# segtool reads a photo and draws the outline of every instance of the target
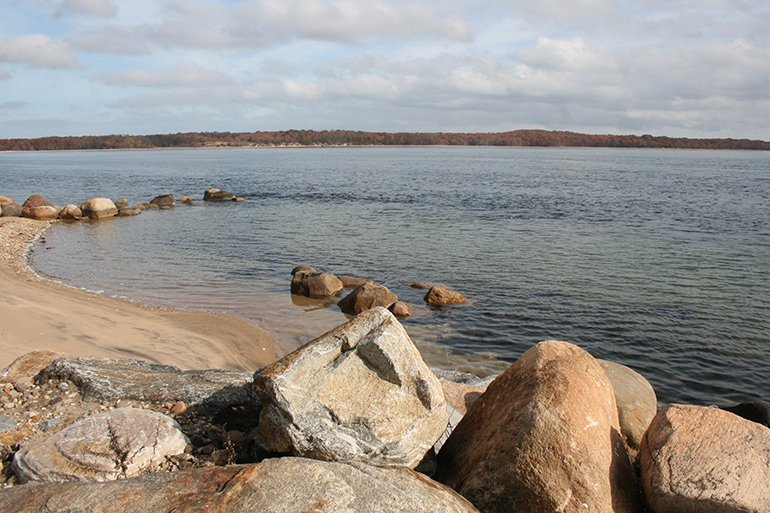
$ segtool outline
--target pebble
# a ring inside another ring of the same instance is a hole
[[[61,425],[63,422],[61,419],[55,418],[45,420],[41,421],[38,425],[40,429],[45,430],[55,426]]]

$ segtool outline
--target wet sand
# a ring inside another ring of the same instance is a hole
[[[51,282],[38,276],[27,267],[24,254],[29,245],[49,226],[48,222],[19,218],[0,218],[0,370],[19,356],[34,350],[54,350],[77,356],[103,356],[115,358],[132,358],[189,369],[219,369],[255,371],[277,359],[281,352],[269,334],[241,320],[222,315],[149,307],[136,303],[109,298]],[[89,265],[87,248],[84,248],[82,265]]]

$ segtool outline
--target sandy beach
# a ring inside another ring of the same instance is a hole
[[[27,267],[24,255],[26,248],[49,226],[48,222],[12,217],[0,218],[0,288],[2,295],[0,302],[0,370],[19,356],[34,350],[53,350],[77,356],[103,356],[115,358],[132,358],[189,369],[219,369],[255,371],[272,362],[280,356],[273,340],[269,334],[241,320],[221,315],[156,308],[110,298],[54,283],[38,276]],[[85,250],[82,265],[90,265]]]

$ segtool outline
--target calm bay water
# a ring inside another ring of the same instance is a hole
[[[219,312],[241,317],[271,332],[287,351],[346,320],[335,305],[300,299],[289,295],[290,271],[297,264],[309,264],[328,272],[370,277],[421,308],[403,324],[430,363],[481,373],[500,372],[536,342],[554,338],[576,343],[594,355],[633,367],[651,381],[662,403],[726,404],[770,397],[770,154],[749,152],[582,149],[463,148],[402,148],[232,149],[0,154],[0,193],[20,201],[37,192],[60,206],[102,196],[138,203],[166,191],[200,200],[206,188],[216,187],[245,197],[245,203],[180,205],[168,211],[148,210],[138,217],[55,225],[31,254],[33,267],[68,284],[147,303]],[[421,292],[402,285],[412,281],[442,283],[473,299],[469,304],[439,310],[423,307]]]

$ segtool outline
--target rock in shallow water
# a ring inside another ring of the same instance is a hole
[[[169,456],[181,454],[190,442],[173,419],[155,412],[132,408],[120,408],[100,414],[93,415],[77,422],[48,438],[24,447],[15,455],[12,467],[14,472],[22,483],[30,481],[54,482],[67,481],[104,481],[135,476],[153,470]]]
[[[265,450],[309,457],[321,460],[360,461],[374,464],[416,466],[440,436],[447,425],[448,416],[440,383],[423,361],[419,353],[398,321],[385,308],[376,308],[365,313],[312,341],[254,375],[255,389],[263,406],[258,431]]]

